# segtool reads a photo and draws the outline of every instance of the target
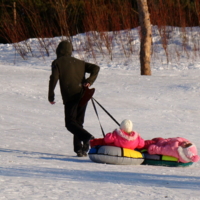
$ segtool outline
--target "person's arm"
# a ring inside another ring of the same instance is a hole
[[[148,149],[148,153],[151,154],[162,154],[163,152],[163,148],[165,147],[159,146],[155,145],[157,144],[153,144],[149,146]]]
[[[94,64],[89,63],[85,62],[85,71],[91,75],[85,80],[85,84],[84,86],[88,87],[92,85],[96,79],[98,75],[100,68],[100,67]],[[88,86],[85,85],[87,84]]]
[[[90,83],[87,82],[82,85],[85,87],[90,87]]]
[[[49,84],[48,99],[51,104],[55,104],[54,98],[55,98],[54,90],[56,86],[57,82],[59,78],[59,72],[57,67],[53,62],[52,67],[52,72],[50,76]]]
[[[113,135],[113,133],[107,133],[104,138],[104,142],[107,144],[112,144],[113,143],[115,139]]]
[[[144,139],[139,136],[138,137],[138,144],[137,148],[140,149],[144,148],[145,144],[145,143]]]

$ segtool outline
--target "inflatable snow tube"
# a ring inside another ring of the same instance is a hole
[[[144,162],[144,159],[142,153],[139,152],[134,150],[123,148],[112,146],[96,146],[92,148],[91,148],[88,154],[91,161],[98,163],[102,163],[120,165],[139,165]]]
[[[185,167],[189,166],[193,164],[193,162],[185,163],[178,162],[178,159],[174,157],[163,155],[151,155],[146,152],[143,152],[144,158],[144,163],[143,161],[142,165],[155,165],[160,166],[177,167]]]

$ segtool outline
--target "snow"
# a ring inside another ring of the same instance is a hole
[[[73,151],[72,136],[64,126],[64,110],[58,85],[56,89],[56,105],[49,104],[47,97],[49,76],[51,72],[51,63],[55,58],[55,48],[61,38],[57,37],[46,39],[51,45],[49,58],[39,47],[37,39],[33,38],[23,42],[31,44],[34,57],[27,51],[25,61],[16,51],[12,44],[0,44],[0,131],[1,135],[0,144],[0,200],[54,200],[76,199],[87,200],[117,199],[124,200],[134,199],[141,200],[159,200],[163,199],[174,200],[200,200],[200,166],[199,162],[185,168],[179,167],[147,166],[131,166],[111,165],[94,163],[88,158],[78,158]],[[170,62],[167,64],[165,55],[157,29],[153,27],[154,53],[152,57],[152,76],[141,76],[138,53],[140,44],[137,28],[131,31],[132,43],[135,49],[132,55],[124,56],[121,44],[118,37],[111,33],[107,33],[112,40],[112,61],[105,46],[103,50],[105,56],[101,55],[97,44],[98,40],[93,40],[93,45],[96,56],[95,60],[91,55],[90,49],[87,51],[83,49],[87,34],[81,34],[73,37],[73,44],[76,47],[73,56],[97,63],[101,68],[99,75],[94,85],[96,89],[94,97],[99,102],[120,122],[126,118],[131,119],[134,124],[134,129],[145,139],[150,139],[154,137],[184,137],[195,143],[200,152],[200,103],[200,61],[199,52],[194,56],[193,47],[194,43],[188,43],[186,54],[183,49],[181,33],[177,27],[170,31],[169,44]],[[85,120],[85,128],[97,138],[101,138],[102,134],[91,103],[89,102]],[[106,133],[112,130],[118,126],[97,106],[101,122]],[[190,34],[189,39],[199,37],[200,27],[194,27],[193,31],[189,30]],[[123,31],[121,39],[126,44],[127,31]],[[175,54],[175,50],[179,49],[179,59]],[[18,44],[24,46],[22,42]]]

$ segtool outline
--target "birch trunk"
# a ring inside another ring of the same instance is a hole
[[[150,65],[151,57],[151,50],[152,34],[150,18],[150,15],[148,9],[147,0],[137,0],[139,15],[139,21],[141,29],[141,38],[140,55],[141,73],[141,75],[151,75],[151,69]]]

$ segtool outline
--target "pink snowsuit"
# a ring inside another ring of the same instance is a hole
[[[144,141],[137,132],[132,131],[131,133],[127,133],[124,131],[120,129],[116,129],[111,133],[107,133],[104,139],[104,142],[108,145],[120,147],[134,150],[135,149],[137,148],[140,149],[144,147]]]
[[[172,156],[178,158],[178,161],[183,163],[192,162],[196,162],[199,160],[199,156],[197,154],[197,150],[195,145],[194,144],[191,146],[187,148],[185,148],[181,147],[182,143],[185,142],[190,142],[190,141],[184,138],[178,137],[174,138],[170,138],[166,139],[160,138],[156,138],[154,139],[149,141],[145,141],[146,145],[148,142],[149,144],[147,147],[148,153],[151,154],[156,154]],[[152,140],[152,145],[151,143]]]

